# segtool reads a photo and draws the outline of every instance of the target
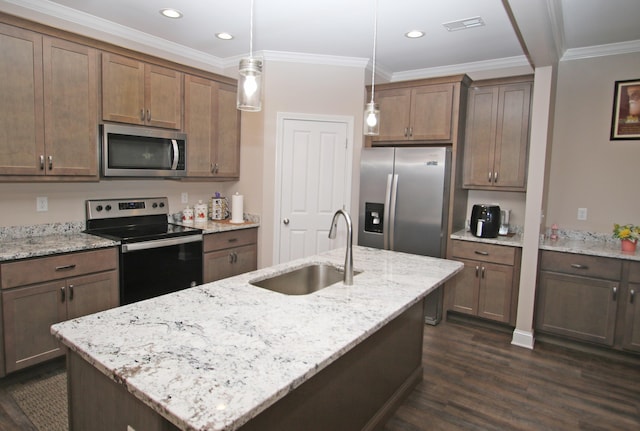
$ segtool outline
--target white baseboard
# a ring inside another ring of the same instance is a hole
[[[533,350],[535,341],[533,331],[524,331],[516,329],[513,331],[513,335],[511,344],[521,347],[526,348]]]

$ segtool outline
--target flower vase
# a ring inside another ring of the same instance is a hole
[[[624,252],[635,253],[637,245],[637,240],[622,239],[621,242],[621,248],[622,252]]]

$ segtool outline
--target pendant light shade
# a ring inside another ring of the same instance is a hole
[[[380,113],[378,105],[374,103],[375,80],[376,52],[377,26],[378,0],[374,0],[374,26],[373,45],[372,68],[372,77],[371,98],[370,102],[365,105],[364,113],[363,132],[365,136],[379,136]]]
[[[262,80],[262,60],[257,59],[252,57],[253,39],[253,19],[254,1],[251,0],[250,25],[250,47],[249,58],[244,58],[240,60],[239,67],[239,75],[237,93],[237,109],[244,111],[256,112],[261,110]]]

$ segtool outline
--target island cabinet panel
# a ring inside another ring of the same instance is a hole
[[[257,269],[257,228],[251,228],[204,235],[203,254],[203,282],[207,283],[251,271]]]
[[[372,142],[380,143],[393,141],[399,144],[420,141],[450,142],[452,138],[452,121],[454,98],[454,83],[422,85],[411,88],[387,88],[380,86],[376,88],[375,101],[379,106],[380,112],[380,135],[372,138]]]
[[[526,189],[527,161],[529,134],[529,118],[532,82],[515,82],[503,84],[496,83],[497,80],[475,82],[470,88],[467,105],[467,115],[465,135],[463,186],[470,189],[523,191]]]
[[[217,82],[212,80],[185,74],[185,131],[188,135],[187,174],[190,177],[220,179],[239,179],[240,171],[240,112],[236,108],[236,86]]]
[[[0,91],[3,96],[0,102],[0,175],[6,180],[29,179],[61,180],[68,179],[98,179],[97,159],[98,109],[99,86],[98,77],[98,53],[93,48],[6,25],[0,23],[0,47],[4,55],[0,61]]]
[[[631,351],[640,352],[640,262],[631,262],[629,265],[629,271],[627,291],[623,298],[625,302],[625,314],[623,319],[624,323],[623,327],[624,329],[623,348]]]
[[[141,125],[145,125],[173,129],[182,129],[183,74],[178,71],[107,52],[102,52],[102,112],[103,120]]]
[[[116,248],[103,250],[73,253],[51,257],[31,259],[3,264],[0,268],[2,276],[2,324],[3,328],[5,367],[0,371],[10,373],[61,355],[65,353],[50,333],[50,326],[55,323],[119,306],[118,256]]]
[[[518,291],[517,285],[520,261],[520,248],[465,241],[454,240],[451,244],[450,258],[464,263],[464,270],[451,281],[447,283],[445,290],[445,303],[448,310],[514,325]]]

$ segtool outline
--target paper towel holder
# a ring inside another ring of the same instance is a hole
[[[231,214],[232,216],[230,222],[236,224],[244,223],[243,206],[243,196],[236,192],[232,197]]]

